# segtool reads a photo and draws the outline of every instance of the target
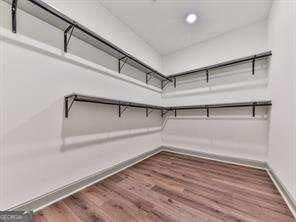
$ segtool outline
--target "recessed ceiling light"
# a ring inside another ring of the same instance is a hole
[[[189,13],[186,17],[186,21],[188,24],[192,24],[196,21],[197,17],[197,15],[192,13],[190,15]]]

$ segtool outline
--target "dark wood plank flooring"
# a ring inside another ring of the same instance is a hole
[[[138,221],[179,221],[216,222],[225,221],[230,222],[234,221],[265,222],[292,222],[296,221],[273,183],[266,172],[258,169],[214,161],[201,158],[187,156],[166,152],[162,152],[145,160],[138,164],[62,200],[37,212],[34,217],[34,222],[82,222],[105,221],[123,222]]]

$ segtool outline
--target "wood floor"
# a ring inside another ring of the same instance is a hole
[[[34,222],[81,222],[104,221],[128,222],[133,221],[172,221],[177,222],[190,221],[203,222],[236,221],[285,222],[296,221],[266,172],[262,170],[208,160],[165,152],[162,152],[146,160],[109,178],[37,212],[34,217]]]

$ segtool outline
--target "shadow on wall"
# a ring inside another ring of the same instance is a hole
[[[154,132],[160,130],[160,116],[158,112],[152,113],[147,119],[145,116],[145,110],[128,108],[121,118],[119,118],[116,107],[97,104],[79,103],[73,104],[70,113],[69,118],[64,118],[64,98],[62,97],[54,102],[49,106],[22,122],[13,129],[6,133],[5,137],[5,143],[9,149],[9,155],[15,156],[16,154],[20,158],[27,153],[33,154],[37,159],[44,151],[49,152],[66,151],[98,144],[113,142],[120,139],[133,137]]]
[[[214,69],[209,71],[209,82],[207,82],[205,72],[198,72],[191,75],[186,75],[182,77],[177,78],[177,88],[174,88],[172,84],[165,88],[165,97],[168,97],[172,92],[185,91],[189,90],[189,93],[192,89],[192,93],[208,93],[236,89],[240,89],[243,87],[249,89],[255,87],[262,87],[262,83],[258,85],[258,83],[266,81],[268,75],[269,59],[263,59],[256,61],[255,66],[255,73],[256,74],[252,75],[252,68],[251,63],[245,63],[234,66],[231,66],[218,69]]]
[[[19,155],[29,149],[36,149],[36,156],[42,149],[54,149],[58,148],[63,152],[71,149],[75,149],[103,143],[112,142],[121,139],[133,137],[155,132],[160,130],[160,116],[158,112],[151,113],[149,117],[145,117],[145,110],[128,108],[120,119],[118,116],[118,111],[116,106],[110,106],[97,104],[79,103],[73,104],[68,119],[64,118],[64,98],[60,98],[40,112],[32,116],[24,121],[5,135],[7,148],[8,146],[11,151],[16,150],[9,153]]]
[[[177,119],[173,118],[168,120],[162,134],[162,138],[165,145],[168,145],[184,147],[205,152],[242,158],[260,160],[265,160],[267,154],[268,132],[269,119],[268,118],[269,109],[260,106],[256,111],[256,118],[253,118],[249,108],[231,109],[222,109],[212,110],[209,118],[205,117],[204,112],[200,111],[197,117],[193,110],[181,113]]]
[[[63,139],[63,143],[61,147],[61,151],[64,152],[71,150],[85,147],[95,145],[101,144],[109,142],[114,142],[122,139],[135,137],[139,136],[153,133],[161,130],[161,128],[157,127],[157,129],[140,133],[133,134],[129,132],[129,131],[122,135],[116,135],[116,136],[108,134],[96,134],[92,135],[92,139],[83,141],[80,142],[80,141],[73,143],[73,142],[68,143],[65,139]],[[94,138],[93,136],[97,136],[99,138]]]
[[[44,108],[42,107],[38,113],[31,112],[30,107],[24,107],[24,112],[20,114],[26,113],[21,117],[21,122],[17,123],[15,127],[7,132],[4,137],[7,150],[8,158],[13,158],[14,162],[17,162],[17,160],[23,161],[25,157],[29,154],[31,159],[34,159],[37,163],[40,158],[41,160],[45,151],[49,156],[49,153],[56,152],[60,148],[61,142],[61,130],[62,120],[61,116],[62,110],[61,101],[60,99],[55,101],[48,106]],[[10,116],[8,113],[7,118],[7,122],[14,122],[14,116]],[[33,115],[28,118],[26,115],[29,112]]]
[[[75,102],[72,107],[68,118],[63,118],[62,130],[61,135],[63,139],[62,151],[98,144],[115,141],[120,139],[133,137],[154,132],[160,130],[160,115],[156,112],[147,117],[145,115],[145,109],[137,109],[128,107],[121,118],[118,115],[118,107],[98,104],[85,103],[81,102]]]

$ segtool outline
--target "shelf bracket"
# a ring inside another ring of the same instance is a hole
[[[67,52],[68,46],[73,33],[74,27],[74,25],[69,25],[65,31],[64,32],[64,52]],[[70,34],[68,38],[68,33],[70,30]]]
[[[206,81],[208,84],[209,80],[209,70],[207,68],[206,73]]]
[[[118,112],[119,118],[123,116],[121,115],[126,111],[128,106],[118,105]]]
[[[149,112],[149,108],[147,106],[146,111],[146,117],[150,116],[148,115],[150,114],[154,111],[153,110],[152,108]]]
[[[150,79],[154,78],[153,71],[146,73],[146,82],[145,80],[146,84],[148,84],[149,80],[152,80]]]
[[[167,80],[161,80],[161,88],[162,90],[165,89],[165,88],[170,82]]]
[[[210,115],[209,108],[208,106],[204,107],[206,108],[206,114],[209,119],[209,113]]]
[[[254,102],[252,108],[252,117],[255,117],[256,113],[256,104],[258,103]]]
[[[252,75],[256,74],[255,73],[255,63],[256,57],[255,55],[252,61]]]
[[[162,118],[171,110],[161,110],[161,116]]]
[[[11,9],[12,23],[12,32],[15,33],[17,32],[17,4],[18,0],[13,0],[12,3]]]
[[[174,116],[177,117],[177,110],[175,108],[174,112]]]
[[[174,87],[175,89],[177,85],[177,81],[176,77],[173,78]]]
[[[128,59],[127,55],[126,57],[125,55],[124,57],[119,59],[118,62],[118,72],[121,73],[121,71],[126,63]],[[123,64],[121,64],[121,60],[123,60]]]
[[[65,118],[68,118],[70,110],[71,110],[71,108],[77,97],[75,94],[75,96],[67,97],[66,96],[64,100]]]

